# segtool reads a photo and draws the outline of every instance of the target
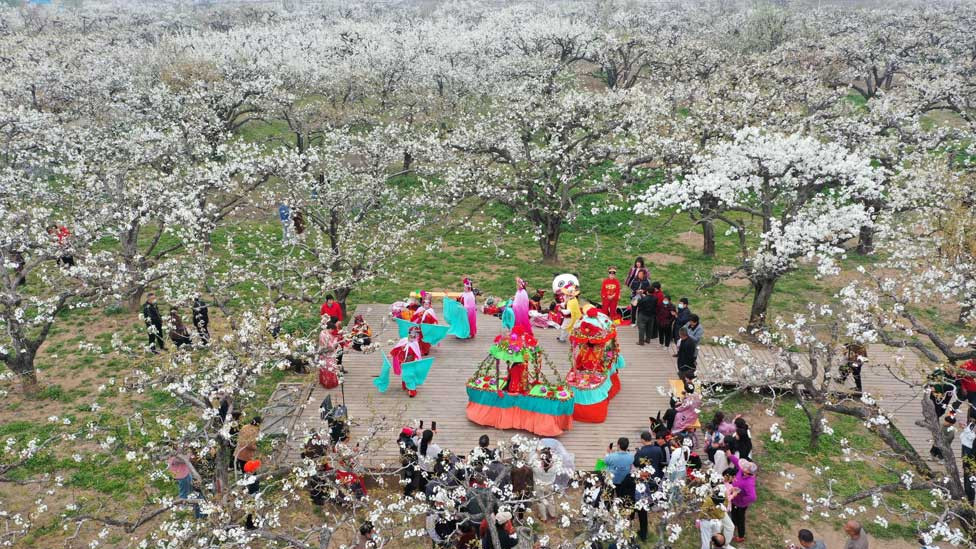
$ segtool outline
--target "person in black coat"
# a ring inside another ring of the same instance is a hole
[[[672,312],[675,319],[672,325],[673,329],[673,340],[678,343],[679,340],[679,329],[685,325],[690,320],[691,312],[689,305],[689,301],[685,296],[679,299],[678,305],[676,310]]]
[[[203,343],[208,344],[210,339],[209,328],[209,312],[207,304],[202,300],[200,296],[195,296],[192,307],[194,325]]]
[[[636,316],[635,321],[638,331],[638,345],[643,345],[651,341],[651,336],[657,313],[657,296],[649,291],[641,289],[637,292]]]
[[[147,300],[142,309],[142,315],[147,328],[150,350],[154,353],[158,353],[160,350],[165,348],[163,337],[162,319],[156,303],[157,299],[155,293],[148,293]]]
[[[683,327],[679,329],[679,340],[677,358],[677,368],[679,377],[684,378],[689,373],[693,374],[697,367],[697,344],[688,335],[687,329]]]

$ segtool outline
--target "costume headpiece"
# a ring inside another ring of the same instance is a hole
[[[466,277],[462,279],[462,283],[465,289],[468,290],[472,289],[473,285],[470,279]]]
[[[570,273],[564,273],[554,277],[552,285],[552,289],[554,293],[558,293],[566,287],[566,286],[571,285],[577,288],[579,287],[579,281],[577,277]]]
[[[408,331],[408,335],[415,335],[415,334],[419,336],[421,333],[421,328],[418,326],[416,326],[415,325],[410,327]]]
[[[422,290],[420,293],[421,297],[421,303],[424,305],[430,305],[432,301],[432,299],[431,295],[427,292]]]
[[[517,289],[521,290],[522,289],[526,289],[527,285],[525,281],[520,277],[517,277],[516,280],[517,285]]]

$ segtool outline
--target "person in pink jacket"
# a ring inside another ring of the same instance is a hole
[[[696,394],[694,384],[685,382],[685,396],[679,405],[675,407],[676,415],[672,430],[672,433],[677,434],[695,425],[699,420],[699,412],[702,401],[700,395]]]
[[[740,543],[745,541],[746,529],[746,512],[749,506],[757,500],[756,489],[756,474],[758,467],[755,463],[738,457],[727,450],[727,456],[733,465],[738,469],[732,484],[733,497],[731,501],[732,505],[731,517],[738,535],[733,539],[733,543]]]

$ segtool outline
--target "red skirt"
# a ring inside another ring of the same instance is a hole
[[[337,387],[339,383],[338,375],[333,369],[325,367],[319,367],[319,383],[326,389],[331,389]]]

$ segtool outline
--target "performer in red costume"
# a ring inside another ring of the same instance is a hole
[[[620,320],[620,315],[618,314],[617,307],[621,292],[621,283],[616,277],[616,268],[611,266],[608,270],[608,277],[603,281],[601,290],[602,306],[604,313],[608,315],[611,319],[616,322]]]
[[[530,388],[530,381],[528,378],[528,365],[525,361],[509,364],[507,382],[505,389],[509,394],[527,394]],[[528,334],[519,326],[515,326],[508,336],[512,345],[529,345],[534,347],[538,343],[532,334]]]
[[[423,356],[421,348],[421,332],[420,328],[415,326],[410,328],[408,337],[403,338],[391,349],[390,354],[393,370],[395,374],[402,375],[402,363],[418,360]],[[405,382],[401,381],[402,389],[407,391],[410,398],[416,397],[417,391],[407,389]]]
[[[508,370],[508,375],[506,387],[506,392],[513,394],[526,394],[528,391],[527,383],[523,383],[523,378],[525,374],[527,366],[525,362],[511,364]]]
[[[419,324],[438,324],[438,319],[432,305],[432,298],[430,294],[425,291],[421,291],[421,305],[413,314],[410,321]],[[430,351],[431,345],[423,340],[423,335],[421,330],[419,345],[423,356],[427,356]]]

